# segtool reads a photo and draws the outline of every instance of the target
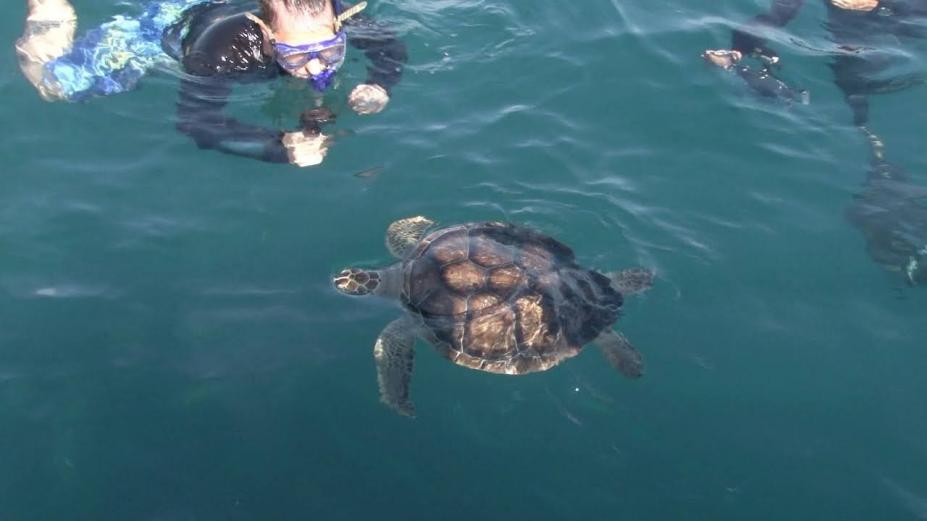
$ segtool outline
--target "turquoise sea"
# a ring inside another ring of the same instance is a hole
[[[170,67],[154,72],[134,92],[75,104],[43,103],[19,73],[12,45],[21,32],[26,2],[12,0],[0,22],[0,115],[5,127],[0,154],[0,521],[455,520],[840,520],[927,520],[927,290],[876,264],[846,213],[865,183],[870,152],[832,80],[824,5],[813,0],[775,40],[787,79],[812,92],[810,105],[789,105],[753,97],[735,77],[702,64],[701,50],[727,46],[731,28],[766,8],[767,0],[615,0],[490,2],[485,0],[370,1],[370,14],[396,27],[409,47],[410,63],[385,113],[360,117],[345,107],[346,92],[365,75],[363,59],[351,61],[331,102],[340,109],[336,142],[323,165],[302,169],[202,151],[174,129],[177,75]],[[392,262],[382,239],[391,220],[421,213],[444,223],[504,219],[533,227],[569,243],[583,264],[604,270],[643,264],[658,272],[653,290],[629,301],[619,327],[644,354],[648,371],[640,381],[624,380],[592,349],[546,373],[507,378],[456,367],[419,341],[412,390],[419,416],[404,419],[379,404],[371,347],[380,329],[400,314],[395,304],[344,297],[331,288],[330,276],[346,265],[380,266]],[[910,173],[912,189],[927,187],[927,85],[872,99],[872,126],[885,139],[887,158]],[[237,89],[234,115],[267,125],[293,126],[303,91],[284,81]],[[81,31],[138,7],[132,1],[76,0]],[[927,72],[927,43],[897,41],[913,72]],[[927,221],[902,223],[924,239]]]

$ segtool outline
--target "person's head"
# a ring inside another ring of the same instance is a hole
[[[311,80],[320,91],[325,88],[344,59],[346,40],[345,34],[337,25],[332,0],[260,0],[262,28],[273,46],[275,58],[282,68],[294,76]]]
[[[334,23],[335,15],[332,0],[260,0],[261,17],[278,36],[293,33],[299,34],[317,32],[324,38],[326,30],[329,37],[334,36]]]

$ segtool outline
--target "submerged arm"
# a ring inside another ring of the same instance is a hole
[[[756,54],[771,59],[777,59],[777,54],[772,49],[768,48],[766,40],[759,35],[765,28],[781,28],[790,22],[797,14],[803,5],[805,0],[773,0],[769,12],[757,16],[740,28],[734,31],[732,37],[732,49],[739,51],[744,55]]]
[[[231,88],[228,81],[213,77],[195,77],[182,80],[180,94],[177,106],[177,129],[192,138],[200,148],[218,150],[226,153],[243,156],[270,162],[288,162],[287,153],[282,141],[284,132],[245,123],[222,114]]]
[[[403,68],[408,58],[406,47],[393,31],[378,24],[368,17],[358,16],[346,23],[349,36],[349,41],[353,47],[363,50],[370,63],[367,69],[367,77],[365,83],[373,85],[378,85],[388,92],[398,83],[402,75]]]

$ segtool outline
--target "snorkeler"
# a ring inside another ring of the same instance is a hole
[[[836,45],[831,65],[836,83],[853,112],[853,122],[868,140],[871,152],[871,163],[862,191],[856,195],[846,214],[850,221],[864,236],[869,254],[879,264],[892,271],[900,271],[910,285],[927,284],[927,190],[913,183],[903,169],[886,161],[883,140],[869,128],[869,96],[898,90],[924,82],[923,74],[887,75],[900,60],[911,59],[907,53],[892,51],[899,38],[927,38],[927,0],[826,0],[828,12],[828,26]],[[757,75],[752,67],[740,64],[749,57],[759,60],[766,71],[780,65],[779,57],[758,34],[767,28],[781,28],[796,16],[805,0],[773,0],[770,12],[756,17],[744,27],[734,31],[731,50],[706,50],[703,57],[709,62],[726,69],[746,70],[746,81]]]
[[[828,10],[828,27],[836,43],[835,55],[831,67],[835,76],[835,81],[853,112],[854,125],[863,127],[868,123],[869,95],[896,91],[924,81],[923,77],[915,75],[882,79],[878,77],[903,57],[880,48],[880,37],[927,37],[927,27],[923,23],[927,16],[927,0],[824,0]],[[760,36],[764,29],[783,27],[797,15],[806,0],[773,0],[769,12],[759,15],[733,33],[731,49],[707,50],[702,55],[707,61],[726,69],[733,68],[744,74],[737,66],[743,59],[750,57],[758,59],[763,65],[759,70],[771,74],[772,68],[781,66],[778,54],[767,46],[765,39]],[[748,76],[753,77],[761,73],[747,72]],[[783,84],[783,92],[790,90]]]
[[[77,16],[69,0],[28,0],[28,12],[23,36],[15,43],[22,71],[44,99],[73,101],[131,90],[146,71],[165,59],[178,59],[187,75],[181,79],[177,128],[194,139],[198,146],[267,161],[307,166],[322,162],[330,140],[321,131],[321,126],[334,120],[333,112],[317,105],[303,112],[301,129],[286,132],[245,123],[223,114],[233,83],[266,80],[285,74],[307,81],[319,94],[332,86],[345,59],[347,43],[364,51],[370,61],[365,82],[352,88],[347,102],[358,115],[382,112],[389,101],[391,88],[398,83],[407,57],[405,45],[391,32],[358,14],[366,5],[366,1],[346,9],[339,0],[261,0],[258,13],[222,0],[165,0],[149,5],[138,18],[118,17],[74,40]]]

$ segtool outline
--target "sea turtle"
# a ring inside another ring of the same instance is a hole
[[[421,216],[398,220],[387,227],[386,246],[401,261],[382,270],[344,269],[332,279],[337,290],[353,296],[374,295],[399,300],[408,313],[384,327],[374,345],[381,401],[403,415],[415,415],[410,392],[415,337],[421,337],[433,345],[440,354],[459,365],[488,372],[517,375],[546,370],[578,354],[585,344],[596,343],[609,363],[631,379],[643,375],[642,357],[626,338],[610,327],[618,318],[623,296],[649,289],[654,275],[649,270],[634,268],[605,275],[578,265],[570,248],[552,238],[522,226],[499,222],[466,223],[430,231],[435,222]]]

